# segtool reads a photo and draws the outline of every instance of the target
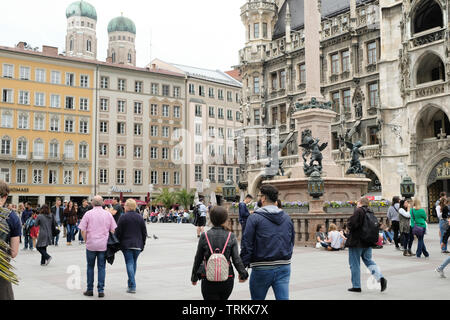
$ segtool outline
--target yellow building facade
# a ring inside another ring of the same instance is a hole
[[[34,205],[46,203],[52,204],[57,197],[79,201],[92,195],[94,182],[93,169],[94,158],[95,116],[96,99],[95,94],[95,64],[58,55],[56,48],[44,48],[43,53],[26,50],[25,48],[10,48],[0,47],[0,88],[1,92],[0,109],[0,179],[6,180],[11,188],[12,203],[29,201]]]

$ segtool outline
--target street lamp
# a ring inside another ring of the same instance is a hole
[[[402,197],[404,197],[406,199],[411,199],[415,194],[415,184],[412,180],[407,174],[402,180],[402,182],[400,185],[400,190]]]
[[[225,182],[225,186],[222,188],[223,192],[223,196],[225,200],[231,202],[235,200],[236,194],[236,189],[232,180],[228,180]]]
[[[308,194],[315,200],[319,200],[320,198],[324,193],[324,182],[320,175],[319,171],[314,171],[311,175],[308,181]]]

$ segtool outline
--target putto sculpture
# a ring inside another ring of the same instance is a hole
[[[323,158],[322,151],[325,150],[328,145],[328,143],[319,144],[321,139],[316,139],[312,137],[312,132],[308,128],[302,132],[302,144],[300,144],[304,151],[302,155],[304,162],[304,171],[305,175],[309,177],[314,171],[318,171],[321,175],[322,171],[322,162]],[[307,156],[311,156],[310,159],[309,164],[308,164]]]
[[[359,149],[362,147],[362,143],[363,142],[359,141],[354,144],[348,141],[345,141],[346,145],[351,151],[351,158],[350,167],[347,171],[346,174],[363,174],[364,172],[364,168],[361,164],[360,159],[360,155],[364,157],[364,153]]]

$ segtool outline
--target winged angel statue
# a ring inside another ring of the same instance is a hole
[[[308,129],[302,132],[302,144],[300,144],[304,151],[302,155],[304,162],[304,171],[305,175],[309,177],[314,171],[319,171],[317,172],[322,173],[322,162],[323,158],[322,151],[325,150],[328,145],[328,143],[319,144],[321,139],[316,139],[312,137],[311,130]],[[308,165],[307,157],[311,155],[309,164]]]
[[[345,141],[346,145],[351,151],[351,158],[350,167],[347,171],[346,174],[360,174],[364,173],[364,168],[361,164],[360,159],[360,155],[364,157],[364,153],[359,149],[362,147],[362,143],[363,142],[359,141],[354,144],[348,141]]]

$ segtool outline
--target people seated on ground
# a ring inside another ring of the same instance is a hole
[[[188,210],[185,210],[183,214],[183,221],[181,222],[185,223],[189,223],[190,221],[190,215]]]
[[[337,226],[334,224],[330,224],[328,233],[328,237],[325,241],[331,244],[327,247],[327,250],[332,251],[336,251],[341,250],[345,248],[345,241],[348,239],[342,234],[344,233],[337,230]]]
[[[328,248],[329,245],[330,244],[325,241],[327,238],[327,236],[325,232],[325,229],[323,225],[319,224],[316,229],[316,248]]]
[[[389,243],[391,246],[393,243],[393,232],[389,230],[389,228],[385,225],[387,224],[382,223],[380,227],[380,233],[384,234],[383,235],[383,240],[382,244],[385,245],[383,244]]]

